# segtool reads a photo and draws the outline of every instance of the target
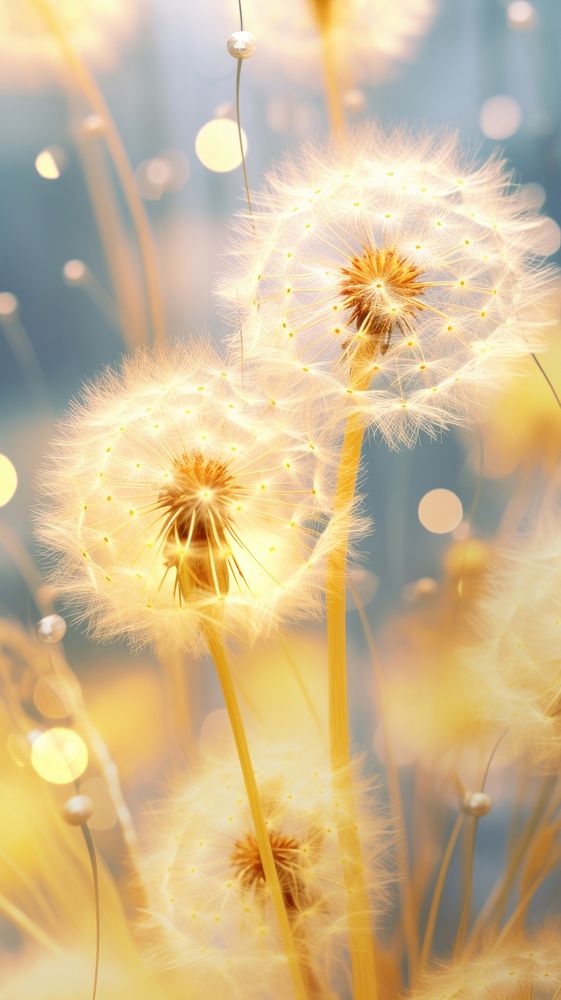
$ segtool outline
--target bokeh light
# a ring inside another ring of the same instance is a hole
[[[513,0],[509,5],[507,9],[507,15],[509,26],[516,30],[527,30],[533,28],[536,22],[537,16],[535,6],[527,0]]]
[[[45,780],[53,784],[67,784],[76,780],[84,773],[88,764],[88,750],[84,741],[75,731],[62,727],[54,727],[41,733],[34,738],[31,751],[31,763],[36,772]]]
[[[17,488],[18,480],[16,469],[10,459],[5,454],[0,454],[0,507],[4,506],[11,500],[15,493]]]
[[[513,97],[506,95],[497,95],[486,100],[481,107],[479,118],[480,129],[486,137],[495,140],[504,140],[514,135],[520,126],[522,119],[521,107]]]
[[[35,168],[37,172],[43,179],[50,180],[55,180],[60,177],[66,163],[66,156],[64,152],[60,147],[53,146],[44,149],[36,156],[35,163]]]
[[[427,531],[436,534],[442,534],[452,532],[461,523],[463,516],[463,506],[458,496],[449,489],[438,488],[429,491],[422,498],[418,507],[418,513],[419,521]]]
[[[195,142],[195,149],[197,157],[206,168],[214,172],[223,173],[231,171],[240,166],[242,161],[237,124],[229,118],[215,118],[206,123],[197,134]],[[247,138],[242,128],[242,139],[244,155],[247,151]]]

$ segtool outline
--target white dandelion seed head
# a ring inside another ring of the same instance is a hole
[[[245,358],[258,362],[274,350],[296,369],[324,370],[329,376],[335,414],[353,407],[392,445],[413,444],[421,430],[433,434],[452,424],[472,423],[485,396],[500,386],[542,342],[541,330],[548,311],[546,299],[554,272],[540,257],[544,220],[512,184],[503,163],[495,158],[480,166],[463,164],[455,137],[414,139],[399,131],[387,135],[371,130],[359,133],[342,148],[340,142],[324,150],[307,150],[298,163],[287,163],[271,176],[256,203],[253,222],[238,219],[232,247],[233,272],[218,291],[244,327]]]
[[[186,968],[197,997],[197,987],[205,987],[207,995],[260,1000],[271,1000],[290,995],[290,978],[258,852],[239,763],[234,752],[206,753],[198,769],[153,817],[153,846],[142,861],[151,899],[150,926],[165,930],[152,955],[157,968]],[[340,796],[335,801],[329,761],[315,748],[256,745],[254,759],[255,770],[287,912],[303,964],[310,961],[324,996],[328,980],[332,989],[345,974],[347,902],[344,874],[339,851],[337,823],[345,820],[345,807]],[[386,837],[384,820],[375,815],[375,794],[371,783],[357,774],[355,785],[359,834],[363,850],[363,859],[374,912],[383,904],[388,876],[382,858]]]
[[[558,768],[561,760],[561,662],[559,653],[561,640],[561,523],[559,515],[550,512],[535,531],[504,544],[489,573],[486,591],[474,612],[475,641],[465,650],[464,667],[479,679],[480,722],[506,734],[501,751],[522,758],[532,770],[545,771]]]
[[[391,5],[384,0],[298,0],[289,4],[276,0],[263,3],[258,0],[247,0],[244,4],[244,20],[258,40],[263,66],[280,65],[288,77],[317,87],[322,78],[322,32],[329,40],[336,70],[343,80],[377,83],[392,76],[397,64],[414,56],[416,42],[428,29],[436,8],[436,0],[396,0]]]
[[[125,363],[121,374],[109,373],[91,385],[63,423],[41,482],[47,501],[37,520],[39,538],[62,557],[56,575],[63,590],[91,615],[98,636],[126,633],[138,642],[174,643],[193,649],[199,647],[201,626],[213,620],[228,635],[248,640],[272,628],[284,615],[307,617],[320,608],[322,571],[325,559],[341,530],[355,527],[347,512],[331,517],[331,449],[328,441],[307,426],[302,414],[281,412],[254,389],[249,396],[242,389],[240,377],[202,344],[194,349],[179,346],[165,354],[141,353]]]
[[[561,985],[561,975],[559,966],[558,925],[549,925],[536,932],[530,937],[520,935],[510,936],[500,947],[488,949],[477,955],[446,963],[436,964],[426,973],[418,987],[407,994],[408,1000],[447,1000],[452,997],[462,1000],[484,1000],[491,996],[497,1000],[508,1000],[517,995],[534,997],[538,1000],[549,1000]]]

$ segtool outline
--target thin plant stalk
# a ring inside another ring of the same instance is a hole
[[[483,931],[499,926],[507,906],[510,893],[524,857],[532,842],[550,804],[553,790],[557,781],[557,775],[549,775],[544,780],[534,806],[523,829],[514,846],[507,865],[500,882],[496,888],[492,891],[478,917],[471,935],[471,942],[475,945]]]
[[[107,791],[115,811],[123,842],[125,867],[131,879],[127,881],[127,893],[133,908],[147,906],[147,898],[137,858],[137,838],[131,814],[123,795],[118,768],[113,760],[102,736],[91,721],[85,705],[79,681],[66,659],[63,649],[60,645],[50,650],[49,666],[55,676],[64,681],[71,700],[71,712],[74,717],[76,725],[86,740],[93,760],[102,775]],[[6,524],[0,523],[0,542],[10,556],[27,586],[40,613],[44,615],[52,612],[52,602],[41,594],[41,581],[33,562],[17,537]],[[17,637],[15,632],[12,628],[13,635]]]
[[[342,107],[340,92],[337,76],[335,54],[335,43],[332,30],[328,26],[320,29],[322,38],[322,51],[325,98],[330,126],[334,134],[341,135],[345,132],[345,120]]]
[[[104,154],[98,145],[99,138],[84,136],[77,125],[74,129],[78,149],[103,251],[106,259],[115,299],[115,304],[109,299],[103,297],[93,280],[84,283],[86,289],[98,307],[114,326],[116,319],[127,348],[133,348],[147,339],[146,323],[142,306],[142,294],[132,260],[129,242],[123,228],[120,213],[106,165]],[[112,313],[116,305],[116,314]]]
[[[399,774],[394,754],[386,709],[387,700],[384,674],[377,653],[372,630],[363,609],[355,595],[355,603],[370,655],[380,708],[379,714],[385,755],[386,772],[392,817],[397,830],[402,831],[406,830]],[[396,842],[396,852],[400,878],[399,883],[402,902],[401,909],[410,980],[415,979],[418,953],[418,944],[413,909],[412,886],[407,843],[401,835]]]
[[[469,925],[471,914],[473,890],[473,878],[477,838],[480,816],[475,815],[471,824],[466,845],[466,852],[464,878],[463,902],[454,949],[454,957],[458,958],[463,948]],[[497,740],[491,752],[484,771],[479,791],[484,792],[492,763],[498,749],[507,732],[506,729]]]
[[[430,953],[441,901],[442,894],[456,845],[464,824],[466,814],[460,811],[452,828],[441,862],[433,893],[424,936],[419,963],[419,974],[423,971]]]
[[[208,647],[216,668],[232,730],[253,822],[259,855],[277,919],[295,993],[298,1000],[309,1000],[303,970],[300,964],[296,945],[285,903],[272,850],[262,803],[256,781],[242,717],[225,648],[215,626],[209,623],[205,630]]]
[[[329,722],[331,762],[334,791],[352,806],[353,800],[351,772],[349,713],[346,653],[346,615],[345,582],[348,541],[348,535],[344,535],[328,559],[326,589],[329,688]],[[378,995],[373,934],[369,919],[369,903],[356,824],[347,823],[338,827],[341,857],[345,859],[345,871],[354,1000],[376,1000]],[[354,499],[364,433],[364,424],[359,414],[355,413],[347,421],[341,452],[334,507],[336,515],[347,509]]]
[[[141,198],[135,184],[133,172],[124,145],[101,92],[85,64],[76,53],[65,32],[64,27],[47,0],[30,0],[58,45],[78,89],[93,113],[99,116],[104,124],[103,135],[129,210],[138,243],[146,287],[146,294],[155,344],[163,344],[165,340],[165,324],[156,259],[149,225]]]

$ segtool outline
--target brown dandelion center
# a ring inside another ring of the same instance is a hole
[[[273,831],[269,835],[274,860],[285,904],[289,913],[302,909],[306,895],[302,881],[299,843],[294,837],[284,836]],[[243,839],[236,841],[230,859],[235,872],[244,889],[253,891],[259,894],[265,886],[265,876],[255,836],[249,833]]]
[[[164,514],[164,522],[159,535],[165,539],[166,567],[176,569],[175,591],[181,600],[188,600],[194,590],[215,592],[219,597],[225,595],[229,588],[229,576],[228,559],[232,557],[228,544],[228,535],[232,529],[231,509],[233,503],[240,495],[240,490],[226,463],[205,456],[197,450],[179,455],[173,462],[173,477],[160,492],[157,506]]]
[[[411,327],[411,322],[416,312],[424,308],[421,298],[429,284],[420,280],[422,271],[393,247],[377,249],[365,247],[363,253],[352,257],[349,264],[341,269],[343,277],[340,290],[345,306],[350,312],[350,321],[355,324],[359,332],[372,338],[373,353],[385,354],[389,347],[393,330],[397,326],[402,332]]]

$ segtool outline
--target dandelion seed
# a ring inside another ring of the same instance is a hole
[[[343,149],[340,142],[326,150],[308,150],[297,165],[288,163],[271,176],[263,195],[256,199],[253,224],[237,220],[232,253],[236,260],[233,276],[222,283],[220,295],[245,323],[244,359],[263,368],[274,351],[282,364],[303,376],[306,370],[325,375],[324,394],[332,393],[332,413],[341,417],[354,408],[393,445],[413,444],[422,430],[432,435],[452,424],[472,424],[486,396],[501,387],[542,344],[540,325],[548,316],[547,298],[555,271],[542,263],[544,220],[512,183],[504,164],[495,158],[482,165],[463,164],[455,139],[411,138],[401,133],[360,132]]]

